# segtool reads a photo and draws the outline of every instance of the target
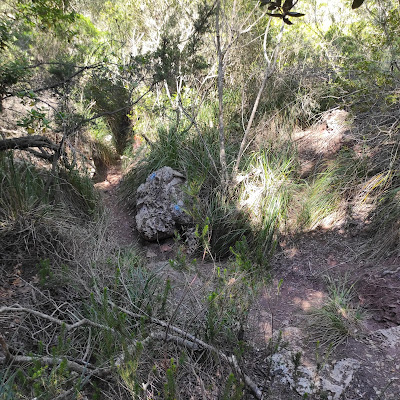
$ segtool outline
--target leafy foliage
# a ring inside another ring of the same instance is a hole
[[[267,15],[274,17],[281,18],[285,24],[290,25],[294,24],[287,17],[294,17],[296,18],[304,16],[305,14],[297,12],[291,11],[294,6],[296,5],[297,1],[289,0],[285,0],[283,4],[281,0],[276,1],[266,0],[260,0],[261,6],[268,5],[268,10],[273,12],[267,12]]]

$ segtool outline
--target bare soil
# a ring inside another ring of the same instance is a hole
[[[253,355],[259,365],[269,352],[268,347],[278,331],[284,332],[283,339],[301,346],[303,353],[303,361],[306,365],[316,364],[316,357],[321,357],[321,352],[326,358],[325,362],[333,364],[342,359],[351,358],[359,362],[360,366],[343,398],[348,399],[400,399],[400,342],[391,346],[382,341],[381,330],[399,326],[400,286],[400,272],[395,272],[400,260],[387,260],[380,265],[361,258],[362,241],[358,238],[353,237],[337,232],[319,230],[285,241],[282,245],[282,250],[273,261],[274,277],[273,286],[265,287],[250,313],[245,339],[257,350]],[[319,349],[317,344],[308,333],[305,321],[309,309],[321,307],[328,296],[326,280],[326,276],[347,281],[349,285],[355,283],[356,294],[355,303],[362,305],[366,313],[362,328],[362,335],[358,338],[350,338],[344,343],[333,349]],[[287,389],[282,387],[277,379],[273,382],[269,381],[269,391],[277,398],[297,398],[293,390],[289,396]],[[290,338],[284,334],[294,329],[296,333],[300,332],[300,337]]]
[[[119,163],[110,167],[107,172],[104,180],[93,185],[102,193],[104,205],[109,214],[110,220],[110,233],[115,239],[118,245],[125,247],[137,243],[138,239],[134,229],[134,216],[130,215],[125,206],[118,200],[118,186],[122,178],[121,164]]]

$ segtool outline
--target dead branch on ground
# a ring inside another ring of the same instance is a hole
[[[64,326],[67,332],[77,328],[81,326],[87,325],[107,330],[114,332],[114,329],[110,327],[96,323],[86,318],[81,319],[73,324],[69,324],[62,320],[32,309],[17,305],[13,307],[0,307],[0,314],[6,312],[26,312],[41,318],[52,322],[60,326]]]
[[[48,357],[46,356],[43,357],[39,356],[11,356],[10,361],[15,364],[21,364],[35,362],[40,362],[41,365],[45,365],[56,366],[64,362],[71,371],[74,371],[80,374],[84,374],[88,373],[92,376],[103,377],[111,373],[111,368],[102,368],[104,367],[95,368],[90,364],[83,362],[83,364],[63,358]],[[3,363],[8,359],[5,357],[0,357],[0,363]]]
[[[154,317],[148,316],[150,322],[166,329],[166,332],[151,332],[149,336],[142,343],[143,345],[152,340],[171,342],[184,347],[193,351],[197,351],[204,349],[214,353],[230,365],[237,376],[242,379],[254,396],[258,399],[262,399],[262,392],[249,376],[244,373],[240,367],[234,355],[228,356],[222,351],[187,332],[167,322],[158,319]],[[64,327],[68,332],[81,326],[87,325],[111,331],[115,331],[111,328],[84,318],[72,324],[67,323],[64,321],[44,313],[28,308],[15,305],[12,307],[0,307],[0,314],[6,312],[26,312]],[[35,361],[37,360],[43,364],[54,365],[61,363],[62,359],[48,357],[12,356],[0,357],[0,362],[4,363],[7,359],[15,363],[23,363]],[[67,364],[70,369],[79,373],[83,373],[88,371],[94,376],[109,373],[110,369],[99,368],[95,369],[92,365],[89,369],[87,362],[84,367],[74,361],[67,361]],[[134,313],[109,301],[109,304],[135,319],[142,318],[145,314]],[[178,334],[174,335],[169,334],[168,330]]]

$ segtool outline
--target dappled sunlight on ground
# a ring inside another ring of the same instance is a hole
[[[327,294],[320,291],[307,290],[304,298],[296,297],[293,298],[293,303],[298,306],[304,311],[308,311],[312,308],[314,308],[322,306],[324,301],[327,297]]]

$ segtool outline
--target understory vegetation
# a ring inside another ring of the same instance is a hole
[[[369,0],[354,11],[346,0],[328,4],[312,0],[247,2],[226,0],[200,1],[10,0],[0,4],[0,263],[2,299],[0,310],[0,399],[212,399],[273,398],[268,378],[256,382],[245,366],[254,349],[244,331],[255,299],[274,279],[271,262],[287,240],[313,231],[337,229],[362,238],[362,255],[373,262],[400,257],[400,109],[400,8],[395,0]],[[178,250],[166,269],[148,261],[138,245],[121,246],[110,227],[113,218],[93,182],[103,182],[110,167],[122,168],[123,178],[118,190],[118,201],[135,219],[136,191],[151,173],[167,165],[185,176],[185,210],[192,222],[175,236]],[[356,301],[354,282],[343,278],[325,281],[328,296],[324,304],[309,311],[305,325],[312,341],[330,350],[362,335],[363,311]],[[184,247],[188,229],[194,232],[196,249],[191,253]],[[271,339],[266,356],[269,364],[281,343],[280,336],[276,346]]]

